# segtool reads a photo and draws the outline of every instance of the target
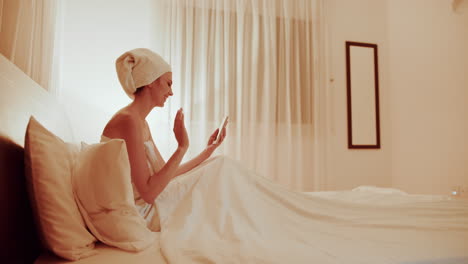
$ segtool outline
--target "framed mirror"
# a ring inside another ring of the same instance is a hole
[[[378,66],[378,49],[376,44],[346,41],[346,57],[347,91],[347,108],[348,130],[348,149],[380,149],[380,129],[379,106],[379,89]]]

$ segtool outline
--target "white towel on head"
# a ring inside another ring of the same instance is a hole
[[[138,48],[126,52],[116,60],[116,68],[119,80],[126,94],[133,100],[136,89],[151,83],[164,74],[171,71],[171,67],[162,57],[150,50],[145,48]]]

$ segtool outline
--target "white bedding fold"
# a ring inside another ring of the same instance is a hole
[[[247,170],[231,159],[223,157],[217,157],[206,162],[193,171],[175,179],[170,183],[156,201],[161,221],[161,251],[169,263],[373,263],[408,263],[433,259],[468,258],[468,203],[461,201],[432,201],[410,200],[394,204],[355,203],[289,191]]]

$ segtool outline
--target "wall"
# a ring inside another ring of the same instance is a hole
[[[333,79],[328,88],[326,99],[326,124],[318,124],[327,126],[326,139],[326,190],[338,190],[349,189],[362,185],[371,185],[387,187],[391,184],[391,132],[390,111],[389,107],[390,102],[388,80],[388,63],[387,8],[385,0],[331,0],[326,2],[326,15],[328,24],[329,36],[328,40],[329,44],[329,79]],[[374,43],[378,45],[380,89],[381,149],[348,150],[347,133],[346,70],[345,41],[352,41]]]
[[[468,142],[465,138],[468,133],[468,12],[468,1],[462,1],[456,12],[452,8],[452,0],[417,0],[413,1],[395,0],[368,1],[364,0],[334,0],[326,2],[329,34],[329,78],[334,80],[327,89],[325,100],[327,105],[326,120],[322,125],[327,127],[326,146],[326,185],[328,190],[347,189],[364,184],[399,188],[411,193],[440,194],[448,194],[455,185],[468,186]],[[347,40],[376,43],[379,47],[380,107],[381,112],[382,150],[347,150],[345,53],[344,42]]]
[[[454,185],[468,185],[468,106],[468,10],[466,0],[455,13],[449,0],[388,0],[388,20],[390,83],[390,94],[392,129],[392,186],[414,193],[448,194]]]
[[[115,60],[126,51],[138,47],[149,47],[150,37],[150,0],[135,0],[130,4],[124,0],[104,0],[98,1],[86,0],[76,1],[68,0],[63,3],[63,19],[62,44],[61,51],[63,59],[62,63],[60,99],[65,105],[73,126],[77,140],[91,143],[99,141],[102,130],[107,122],[116,111],[130,102],[130,100],[123,91],[118,80],[115,68]]]

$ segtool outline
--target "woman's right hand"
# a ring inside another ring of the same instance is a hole
[[[181,148],[187,150],[189,146],[189,140],[187,132],[185,127],[184,120],[184,115],[183,110],[181,107],[177,112],[174,122],[174,126],[173,130],[180,149]]]

